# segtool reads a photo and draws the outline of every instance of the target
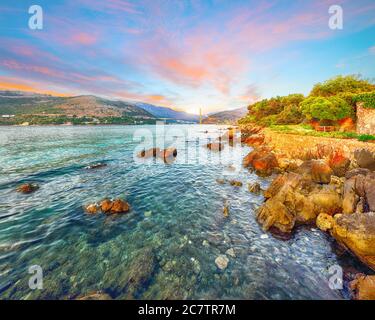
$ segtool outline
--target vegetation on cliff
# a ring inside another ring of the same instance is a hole
[[[351,117],[355,120],[356,103],[363,102],[366,108],[375,108],[375,84],[370,80],[366,80],[356,75],[350,75],[348,76],[338,76],[321,83],[315,85],[307,97],[301,94],[291,94],[287,96],[280,96],[262,100],[248,106],[249,113],[243,118],[239,120],[239,124],[253,123],[257,123],[264,126],[307,123],[313,120],[318,121],[323,125],[334,123],[339,120]]]

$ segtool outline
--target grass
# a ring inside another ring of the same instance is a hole
[[[375,136],[371,135],[363,134],[361,135],[354,132],[341,132],[337,131],[329,132],[322,132],[314,130],[311,125],[303,124],[297,125],[273,125],[269,127],[273,132],[287,133],[305,136],[325,137],[329,138],[350,139],[356,139],[360,141],[365,142],[375,140]]]

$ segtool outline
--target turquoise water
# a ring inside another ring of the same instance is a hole
[[[208,151],[197,138],[204,138],[208,135],[219,136],[222,128],[215,126],[177,126],[166,126],[177,137],[173,144],[178,150],[177,160],[171,164],[150,160],[143,163],[134,160],[133,154],[140,142],[133,141],[135,130],[146,129],[156,134],[154,126],[52,127],[1,127],[0,133],[0,298],[5,299],[70,299],[97,291],[103,291],[118,299],[339,299],[347,297],[342,291],[328,289],[329,268],[334,265],[352,265],[350,257],[337,257],[331,239],[316,229],[300,228],[290,240],[283,240],[264,234],[255,219],[255,210],[263,201],[262,196],[249,193],[246,184],[257,181],[265,188],[270,180],[260,178],[246,170],[232,171],[230,167],[235,161],[225,154]],[[132,209],[129,214],[109,217],[102,215],[88,216],[81,207],[106,197],[122,197],[130,203]],[[31,290],[28,285],[29,278],[28,267],[38,264],[43,270],[43,290]],[[232,247],[236,257],[229,256],[229,266],[221,272],[215,264],[215,259]],[[25,195],[15,192],[16,186],[26,182],[38,183],[41,187],[36,193]],[[225,176],[244,182],[242,189],[215,182]],[[85,166],[104,161],[108,166],[97,170],[86,170]],[[229,203],[230,215],[227,219],[223,215],[224,203]],[[237,146],[234,152],[246,154],[250,149]],[[199,157],[212,157],[201,163]],[[189,129],[190,137],[184,136]]]

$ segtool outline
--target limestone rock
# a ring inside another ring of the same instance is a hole
[[[221,270],[225,270],[227,268],[229,261],[228,257],[225,255],[220,255],[215,259],[215,263],[217,267]]]

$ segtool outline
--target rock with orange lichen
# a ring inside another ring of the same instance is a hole
[[[130,211],[130,207],[128,203],[127,202],[123,200],[118,198],[113,200],[107,198],[102,200],[98,205],[97,203],[86,205],[84,208],[85,212],[89,214],[96,214],[100,212],[101,212],[108,215],[111,214],[119,214],[126,213]]]
[[[254,169],[259,175],[265,175],[263,176],[271,175],[278,166],[278,162],[276,156],[271,149],[265,147],[261,147],[253,150],[243,159],[243,166],[246,168],[250,167]]]

